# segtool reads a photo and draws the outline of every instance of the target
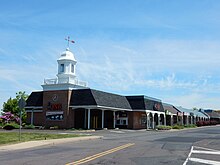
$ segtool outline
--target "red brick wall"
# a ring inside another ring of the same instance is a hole
[[[43,94],[43,117],[44,115],[42,122],[43,120],[43,125],[47,128],[55,126],[58,126],[58,128],[70,128],[70,125],[71,121],[69,120],[73,120],[75,119],[71,117],[73,116],[68,114],[70,114],[69,105],[71,94],[72,91],[66,90],[63,90],[59,91],[44,91]],[[46,117],[46,112],[50,112],[48,111],[63,111],[64,120],[55,121],[47,120]],[[51,105],[53,105],[56,104],[62,105],[62,108],[55,109],[51,108],[50,104]],[[52,98],[56,95],[58,97],[57,100],[55,100]]]
[[[129,119],[128,123],[129,121],[128,128],[131,129],[143,129],[147,127],[145,125],[141,123],[141,118],[147,114],[144,112],[139,112],[135,111],[137,112],[128,112],[128,121]]]

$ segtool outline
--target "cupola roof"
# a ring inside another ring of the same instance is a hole
[[[76,60],[73,53],[71,52],[69,48],[66,48],[66,51],[62,52],[60,58],[57,60],[69,60],[76,61]]]

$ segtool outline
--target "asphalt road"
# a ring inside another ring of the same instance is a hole
[[[128,165],[158,165],[162,164],[173,165],[198,165],[214,163],[216,165],[220,164],[220,126],[208,127],[178,131],[162,131],[128,130],[103,130],[92,132],[90,133],[94,135],[104,136],[103,139],[73,142],[56,145],[34,148],[25,150],[9,151],[0,152],[0,165],[70,165],[85,164]]]

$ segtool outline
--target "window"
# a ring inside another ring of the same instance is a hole
[[[64,72],[64,64],[61,64],[60,67],[60,72]]]
[[[71,72],[74,73],[74,65],[72,63],[71,68]]]

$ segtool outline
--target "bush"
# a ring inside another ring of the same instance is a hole
[[[3,129],[7,130],[18,129],[19,129],[20,126],[18,124],[14,123],[9,123],[11,124],[7,124],[3,126]]]
[[[156,129],[161,130],[168,130],[172,129],[172,127],[170,126],[159,125],[161,126],[157,126]]]
[[[177,124],[172,127],[174,129],[183,129],[185,127],[183,125],[179,125]]]
[[[209,121],[197,121],[196,124],[198,127],[203,126],[213,125],[217,125],[217,121],[213,120]]]
[[[186,125],[183,127],[188,128],[193,128],[198,127],[194,124],[189,124],[191,125]]]
[[[25,127],[23,128],[28,129],[34,129],[36,127],[33,125],[25,125]]]

